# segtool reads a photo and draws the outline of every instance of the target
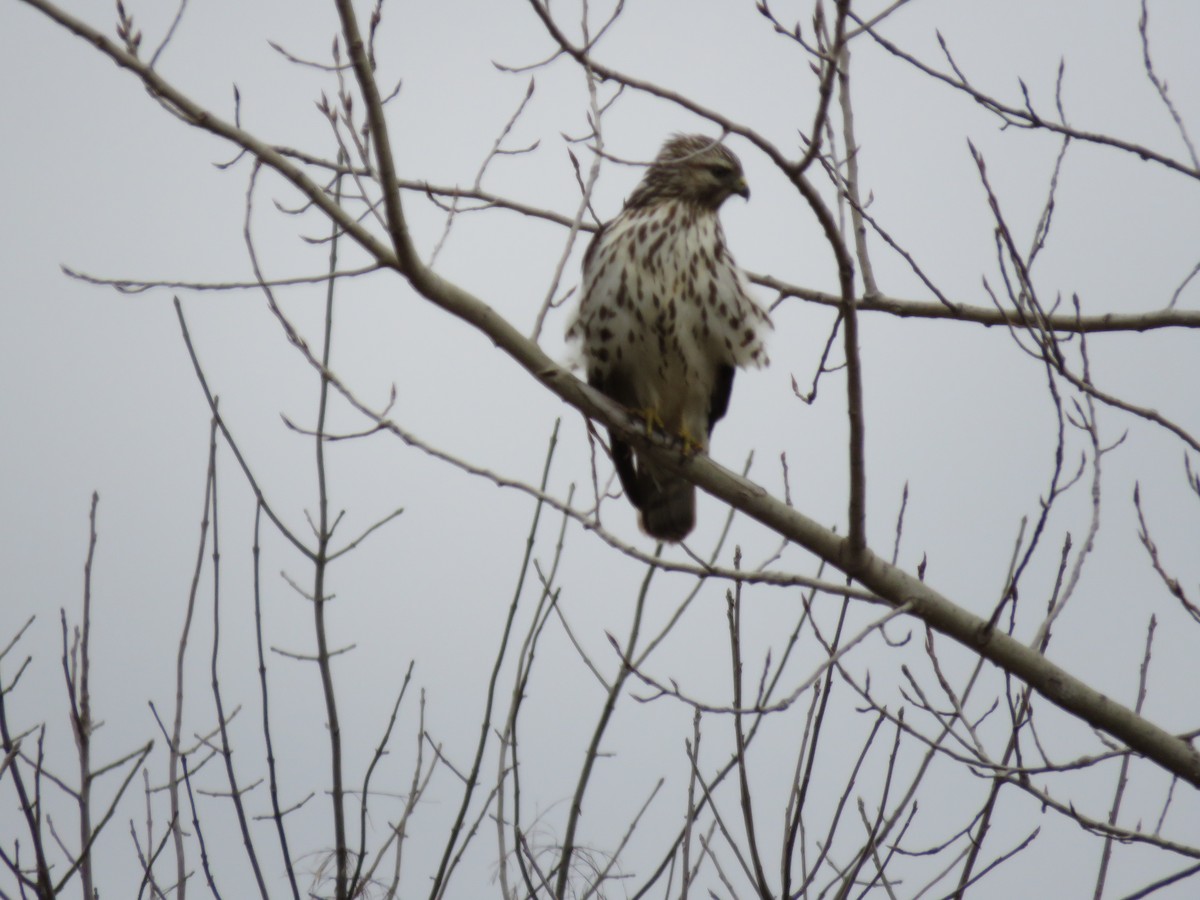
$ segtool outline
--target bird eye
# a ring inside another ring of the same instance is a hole
[[[726,165],[720,164],[715,164],[708,167],[712,175],[719,179],[723,179],[729,177],[732,173],[732,168]]]

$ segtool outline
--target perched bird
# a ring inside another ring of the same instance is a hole
[[[749,295],[744,277],[728,251],[717,211],[732,194],[750,197],[739,159],[719,141],[700,135],[676,135],[668,139],[619,214],[596,234],[585,253],[580,307],[566,334],[579,343],[589,385],[682,440],[685,449],[706,451],[713,426],[727,411],[735,367],[767,364],[761,333],[772,325],[766,313]],[[695,525],[695,489],[689,482],[635,451],[610,430],[611,456],[627,497],[639,511],[641,528],[651,537],[680,542]]]

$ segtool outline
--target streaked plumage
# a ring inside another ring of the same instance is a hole
[[[597,233],[584,256],[581,304],[567,336],[579,340],[590,385],[704,451],[714,424],[727,410],[735,367],[766,364],[761,332],[771,325],[766,314],[749,296],[744,277],[727,249],[717,212],[731,194],[749,195],[739,160],[726,147],[703,135],[675,136],[667,141],[618,216]],[[668,541],[682,540],[695,526],[695,498],[692,484],[639,456],[615,434],[609,433],[614,464],[629,500],[639,509],[642,528],[650,535]]]

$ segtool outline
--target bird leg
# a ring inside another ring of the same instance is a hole
[[[646,437],[652,437],[656,431],[679,440],[679,450],[686,456],[694,456],[705,449],[703,440],[698,440],[692,437],[687,425],[680,425],[677,432],[670,430],[655,407],[630,407],[629,412],[646,425]]]
[[[631,411],[633,414],[644,421],[646,436],[652,435],[655,429],[662,431],[666,431],[666,427],[656,407],[632,408]]]
[[[656,407],[638,407],[629,409],[631,413],[644,423],[646,436],[652,436],[656,430],[673,437],[677,438],[681,445],[681,451],[687,457],[706,450],[706,443],[694,437],[686,425],[681,425],[677,431],[669,430]]]
[[[706,450],[704,442],[693,437],[686,425],[680,427],[677,435],[682,445],[681,449],[682,453],[685,457],[689,457]]]

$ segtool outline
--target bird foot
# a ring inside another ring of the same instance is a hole
[[[681,445],[682,454],[686,457],[694,456],[698,453],[704,452],[705,448],[704,442],[694,439],[686,427],[682,427],[679,431],[678,435]]]
[[[666,426],[656,408],[652,407],[647,407],[643,408],[635,408],[631,410],[637,417],[644,421],[645,427],[645,432],[647,436],[651,436],[655,429],[666,431]]]
[[[644,423],[646,436],[651,436],[656,430],[677,439],[680,445],[680,449],[685,456],[691,456],[697,453],[706,451],[706,443],[701,439],[695,439],[686,426],[681,427],[677,432],[668,430],[657,409],[653,407],[631,408],[630,412]]]

